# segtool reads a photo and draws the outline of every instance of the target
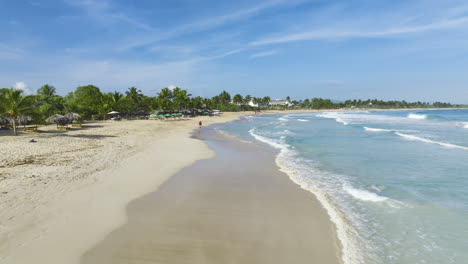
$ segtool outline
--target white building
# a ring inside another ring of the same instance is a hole
[[[260,103],[254,103],[252,99],[248,104],[249,106],[254,107],[258,107],[263,105]]]
[[[271,100],[269,104],[270,106],[274,106],[279,105],[288,106],[288,107],[293,105],[290,101],[286,100],[274,99],[276,100]]]

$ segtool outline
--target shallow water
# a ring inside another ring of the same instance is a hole
[[[225,132],[243,139],[268,144],[278,149],[276,161],[279,167],[303,188],[315,193],[337,226],[338,235],[343,244],[344,263],[467,263],[468,257],[468,177],[468,110],[417,110],[411,111],[332,112],[280,115],[248,116],[239,121],[222,127]]]

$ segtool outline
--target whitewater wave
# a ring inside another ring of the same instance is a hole
[[[457,149],[468,150],[468,147],[452,144],[450,143],[440,142],[425,138],[412,135],[410,135],[398,132],[395,132],[395,134],[408,140],[417,141],[443,146],[449,148]]]
[[[422,114],[418,114],[410,113],[407,117],[411,119],[417,119],[422,120],[427,119],[427,115]]]
[[[284,117],[281,117],[277,119],[280,121],[288,121],[290,120]]]
[[[309,122],[310,120],[301,119],[297,119],[297,121],[304,122]]]
[[[342,125],[347,125],[350,123],[348,122],[342,118],[343,113],[333,112],[324,112],[326,113],[318,114],[317,117],[319,117],[333,119],[335,119],[335,121],[344,124]]]
[[[375,193],[365,190],[354,188],[349,185],[343,185],[343,190],[356,199],[364,201],[377,202],[381,202],[389,200],[389,198],[382,196],[379,195]]]
[[[372,132],[391,132],[394,130],[388,129],[383,129],[377,128],[365,127],[364,125],[363,129],[364,127],[364,130]]]
[[[468,128],[468,122],[459,122],[455,124],[458,126],[460,126],[464,128]]]
[[[340,210],[336,208],[334,204],[330,199],[327,194],[321,191],[322,190],[313,183],[302,173],[310,171],[310,168],[303,168],[299,165],[294,166],[293,164],[296,159],[297,161],[297,155],[295,151],[290,149],[290,145],[286,144],[283,139],[277,140],[272,139],[262,136],[257,133],[255,128],[249,130],[249,134],[259,141],[267,144],[281,151],[276,157],[275,161],[281,171],[287,174],[293,182],[297,184],[302,188],[314,194],[319,201],[326,210],[331,220],[335,225],[338,239],[340,240],[342,248],[342,259],[344,264],[351,264],[364,263],[363,256],[360,250],[358,239],[359,235],[352,225],[347,219],[346,215],[342,214]]]

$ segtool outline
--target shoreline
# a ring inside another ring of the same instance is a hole
[[[0,131],[0,139],[3,147],[0,151],[0,178],[0,263],[26,263],[43,259],[50,263],[78,263],[80,255],[112,231],[126,222],[125,208],[131,201],[157,189],[160,185],[180,170],[201,159],[210,157],[214,154],[203,144],[192,143],[189,136],[199,118],[203,120],[204,124],[221,123],[232,121],[242,116],[255,115],[251,112],[229,112],[220,117],[204,117],[183,121],[160,122],[147,120],[114,122],[107,121],[88,124],[87,128],[58,135],[48,132],[35,135],[1,136],[6,131]],[[119,190],[129,196],[113,203],[105,195],[131,184],[133,179],[128,177],[133,171],[126,165],[133,160],[134,169],[139,170],[138,162],[145,160],[145,153],[152,147],[156,149],[165,145],[171,148],[173,144],[194,147],[198,152],[183,163],[175,162],[169,165],[172,156],[161,155],[162,160],[167,158],[165,174],[157,179],[140,177],[139,190],[132,193]],[[331,110],[290,110],[261,112],[256,115],[317,112],[322,112]],[[90,216],[101,213],[102,209],[112,207],[112,217],[105,215],[97,224]],[[127,169],[128,175],[120,175],[121,183],[113,182],[113,174],[123,174],[120,169]],[[70,227],[79,229],[73,234],[77,238],[70,243]],[[52,256],[48,254],[51,248],[62,249],[58,254]],[[19,159],[12,161],[8,159],[10,155],[19,155]],[[26,142],[31,138],[39,139],[37,143],[31,144]],[[125,123],[128,127],[121,128],[112,126]],[[82,226],[86,226],[86,232],[81,233]],[[27,256],[23,255],[27,251],[32,252]],[[415,109],[393,109],[406,111]]]
[[[275,162],[276,151],[268,145],[247,143],[226,136],[211,127],[197,133],[196,137],[201,139],[216,154],[209,158],[198,161],[175,174],[157,190],[133,201],[127,207],[128,222],[111,233],[82,257],[82,264],[113,263],[126,263],[129,259],[134,263],[224,263],[233,261],[239,263],[299,263],[312,261],[319,263],[341,263],[340,243],[336,237],[335,228],[323,206],[314,194],[300,188],[284,173],[280,171]]]

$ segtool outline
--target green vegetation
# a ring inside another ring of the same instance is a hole
[[[337,102],[335,103],[328,99],[316,98],[310,99],[312,100],[307,99],[302,102],[298,103],[299,108],[314,109],[338,109],[345,108],[350,109],[354,108],[377,109],[400,109],[423,108],[463,108],[468,107],[463,105],[453,105],[449,103],[437,102],[432,103],[424,102],[419,102],[393,101],[384,101],[375,99],[373,100],[370,99],[366,100],[347,100],[344,102]]]
[[[186,90],[177,87],[173,89],[165,88],[153,96],[147,96],[135,87],[131,87],[123,93],[117,91],[109,93],[102,92],[99,88],[93,85],[80,86],[65,96],[56,95],[56,88],[46,83],[37,90],[36,95],[25,95],[22,90],[16,90],[12,88],[6,88],[0,89],[0,128],[12,125],[14,134],[18,125],[25,125],[32,122],[36,124],[43,124],[48,117],[58,114],[64,114],[72,112],[77,113],[85,119],[104,119],[110,111],[120,112],[123,116],[146,115],[152,111],[176,111],[188,109],[197,109],[210,110],[217,109],[223,111],[256,111],[268,109],[278,110],[293,109],[351,109],[356,108],[379,109],[433,108],[466,107],[461,105],[452,105],[448,103],[437,102],[433,103],[417,102],[369,100],[348,100],[344,102],[334,102],[328,99],[317,98],[294,101],[288,96],[283,102],[273,101],[267,96],[262,98],[238,94],[231,96],[226,90],[211,98],[205,98],[198,96],[193,96]]]

